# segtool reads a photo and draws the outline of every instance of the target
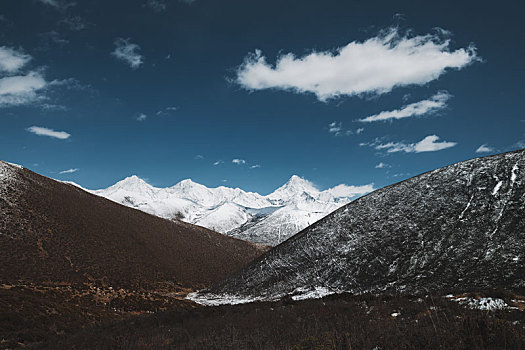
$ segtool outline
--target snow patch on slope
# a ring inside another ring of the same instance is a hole
[[[493,311],[494,310],[501,310],[510,309],[511,307],[505,303],[505,301],[499,298],[485,297],[476,298],[470,297],[459,297],[455,298],[455,297],[451,295],[444,296],[452,301],[453,301],[472,309],[487,310]]]
[[[277,299],[269,299],[265,297],[242,297],[237,295],[231,294],[226,294],[216,295],[208,294],[205,296],[200,295],[198,292],[194,292],[187,295],[185,299],[193,301],[201,305],[208,306],[233,305],[242,304],[260,301],[272,301]]]

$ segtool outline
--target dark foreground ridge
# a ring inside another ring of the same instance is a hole
[[[190,304],[181,301],[187,292],[208,286],[243,266],[262,253],[262,248],[250,243],[228,237],[198,226],[159,218],[88,193],[72,185],[53,180],[12,164],[0,162],[0,350],[5,345],[11,348],[13,339],[15,344],[41,340],[49,332],[60,333],[88,323],[97,322],[103,319],[118,319],[131,313],[153,312]]]
[[[213,304],[277,298],[294,294],[296,298],[317,296],[344,291],[354,293],[432,293],[440,291],[459,291],[464,292],[499,287],[509,290],[521,291],[525,290],[525,152],[522,150],[463,162],[423,174],[397,184],[380,189],[345,206],[297,234],[210,290],[193,297],[199,302]]]

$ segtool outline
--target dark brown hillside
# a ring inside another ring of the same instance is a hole
[[[0,166],[0,218],[0,283],[6,284],[21,281],[38,284],[50,282],[81,283],[88,282],[116,288],[142,288],[149,289],[174,284],[191,289],[208,285],[219,280],[261,254],[261,248],[249,243],[222,235],[204,228],[184,223],[165,220],[118,204],[86,192],[74,186],[49,179],[27,170],[2,162]]]

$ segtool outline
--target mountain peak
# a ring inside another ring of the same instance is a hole
[[[299,176],[294,174],[295,175],[292,175],[288,181],[288,183],[293,182],[301,182],[308,181]]]
[[[135,175],[132,175],[118,182],[114,185],[109,188],[116,189],[123,189],[129,191],[135,192],[136,191],[142,192],[141,190],[146,189],[144,188],[150,189],[153,187],[150,185],[145,181],[139,177]]]
[[[184,179],[179,182],[178,184],[183,185],[190,185],[195,184],[197,183],[192,180],[193,179],[187,178],[189,179]]]
[[[292,175],[288,181],[284,185],[280,187],[272,193],[267,196],[270,200],[282,200],[287,201],[298,196],[302,196],[303,192],[311,195],[315,195],[319,193],[319,191],[313,184],[313,183],[297,175]]]
[[[135,175],[132,175],[118,182],[124,184],[147,184],[144,180],[139,177]]]
[[[132,175],[130,176],[125,178],[124,181],[144,181],[136,175]]]
[[[307,192],[315,192],[313,193],[319,192],[317,188],[315,187],[313,183],[297,175],[292,175],[285,185],[283,187],[298,189],[303,189]]]

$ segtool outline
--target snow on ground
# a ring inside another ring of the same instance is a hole
[[[492,195],[496,195],[499,191],[499,190],[501,187],[503,183],[503,181],[499,181],[496,185],[493,190]]]
[[[262,301],[275,301],[283,297],[284,295],[263,296],[251,297],[246,297],[233,294],[215,294],[194,292],[187,295],[186,299],[190,300],[202,305],[209,306],[230,305],[234,305]],[[319,299],[339,292],[321,286],[317,286],[314,288],[297,288],[292,294],[291,298],[296,301],[311,299]]]
[[[187,294],[186,299],[190,300],[202,305],[207,306],[233,305],[242,304],[260,301],[272,301],[276,299],[268,299],[264,297],[241,297],[236,295],[230,294],[216,295],[210,294],[202,295],[197,292]]]
[[[19,171],[24,168],[20,165],[6,162],[0,161],[0,185],[2,185],[2,187],[0,187],[0,191],[4,191],[5,190],[5,186],[9,183],[13,183],[15,182],[18,175],[18,171]]]
[[[292,296],[293,301],[294,300],[319,299],[329,295],[331,295],[337,293],[325,287],[321,287],[317,286],[313,289],[309,289],[299,288],[293,293],[295,293],[299,292],[303,294],[296,294]]]
[[[17,200],[19,199],[23,192],[23,188],[18,183],[19,174],[23,167],[19,165],[6,162],[0,161],[0,203],[2,202],[8,205],[0,205],[0,220],[4,214],[3,210],[11,206],[16,205]]]
[[[504,300],[499,298],[485,297],[473,298],[475,297],[456,297],[452,295],[446,295],[445,298],[463,305],[472,309],[487,310],[500,310],[511,309],[511,307],[506,304]]]

